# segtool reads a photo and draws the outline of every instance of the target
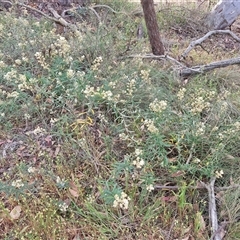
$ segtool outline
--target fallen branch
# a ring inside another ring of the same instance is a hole
[[[205,186],[208,191],[209,197],[209,218],[211,222],[212,237],[217,232],[218,228],[218,220],[217,215],[216,202],[214,190],[214,186],[216,178],[214,177],[213,177],[208,185],[206,184]],[[214,238],[214,240],[222,240],[216,235]]]
[[[52,17],[46,14],[42,11],[39,10],[35,8],[30,6],[23,3],[17,2],[17,5],[21,6],[36,12],[42,15],[48,19],[55,22],[60,24],[66,27],[69,27],[71,30],[75,31],[77,30],[75,25],[69,23],[60,16],[53,8],[49,7],[48,6],[49,11],[51,11],[54,17]]]
[[[65,17],[67,16],[66,13],[68,12],[72,12],[79,15],[77,12],[78,9],[79,11],[79,7],[75,7],[73,8],[67,9],[62,12],[61,17]],[[92,11],[94,15],[95,15],[101,25],[101,19],[99,15],[93,7],[87,7],[89,8],[84,8],[91,11]]]
[[[218,68],[226,67],[230,65],[240,64],[240,57],[236,58],[233,58],[225,60],[214,62],[213,62],[209,64],[204,65],[194,66],[190,68],[184,67],[186,68],[181,69],[179,75],[184,78],[189,77],[187,76],[198,74],[207,72],[212,70]]]
[[[167,190],[177,190],[181,189],[181,186],[172,186],[160,185],[156,184],[154,187],[154,189]],[[218,191],[222,191],[236,188],[240,188],[240,185],[231,185],[233,186],[219,187],[215,187],[215,190]],[[186,186],[187,189],[207,189],[206,186],[206,184],[202,182],[201,182],[196,186]]]
[[[199,45],[208,38],[212,35],[215,34],[228,34],[232,36],[236,41],[240,42],[240,38],[235,34],[232,31],[228,30],[214,30],[209,32],[201,38],[191,42],[190,44],[185,51],[181,54],[181,58],[185,59],[186,57],[189,53],[195,46]]]
[[[220,68],[229,66],[230,65],[240,64],[240,57],[236,58],[233,58],[225,60],[214,62],[210,63],[210,64],[194,66],[190,68],[185,66],[185,65],[180,62],[172,57],[171,57],[167,55],[161,55],[147,54],[145,55],[130,55],[123,57],[122,57],[118,59],[131,58],[135,58],[150,59],[154,59],[167,60],[172,62],[178,65],[178,68],[176,69],[178,72],[178,76],[185,78],[191,76],[191,75],[202,74],[206,72],[210,71],[216,68]]]
[[[6,9],[6,10],[10,10],[8,9],[11,8],[13,4],[9,1],[0,1],[0,7],[2,7]]]
[[[214,190],[214,186],[216,178],[214,177],[213,177],[210,182],[209,184],[204,184],[207,190],[208,190],[209,200],[209,216],[211,223],[211,227],[212,235],[211,239],[214,240],[222,240],[224,236],[222,233],[223,228],[224,230],[223,226],[220,226],[219,228],[218,221],[216,204],[216,200]]]
[[[52,7],[48,5],[48,9],[53,15],[56,22],[56,19],[58,23],[66,27],[69,27],[71,30],[76,31],[77,29],[75,25],[69,23],[58,14]]]

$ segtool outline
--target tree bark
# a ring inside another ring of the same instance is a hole
[[[210,29],[217,30],[221,30],[226,28],[230,26],[237,19],[240,14],[240,1],[238,0],[230,0],[224,1],[226,0],[219,0],[219,2],[215,5],[213,9],[209,15],[207,19],[207,25],[208,25]]]
[[[141,4],[143,9],[144,16],[147,28],[149,39],[153,55],[163,55],[164,53],[164,47],[161,38],[159,28],[157,23],[157,19],[156,14],[154,7],[154,3],[153,0],[141,0]]]

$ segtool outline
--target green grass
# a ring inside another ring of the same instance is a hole
[[[239,184],[239,164],[240,100],[237,69],[233,67],[189,79],[185,86],[172,72],[169,63],[124,57],[131,54],[145,53],[149,51],[148,39],[137,40],[136,33],[138,25],[144,20],[131,14],[136,6],[119,1],[113,1],[109,6],[120,12],[116,15],[105,9],[97,12],[104,20],[102,25],[96,25],[95,15],[79,13],[75,17],[80,31],[73,33],[68,30],[60,35],[56,33],[55,25],[43,19],[37,19],[29,14],[21,17],[12,11],[11,14],[3,12],[0,16],[0,150],[0,239],[180,239],[191,236],[195,239],[209,239],[210,225],[208,218],[208,194],[206,190],[191,188],[201,181],[208,183],[212,176],[217,175],[216,187]],[[225,239],[239,239],[239,189],[230,190],[217,192],[219,222],[225,220],[229,221]],[[176,18],[166,19],[167,10],[158,13],[159,24],[164,26],[164,35],[176,40],[180,35],[168,28],[175,20],[178,25],[185,26],[189,9],[181,15],[178,10]],[[177,57],[185,47],[186,43],[180,44],[177,48],[173,46],[171,53]],[[229,53],[219,50],[219,56],[209,54],[204,60],[212,60],[220,56],[227,57]],[[203,60],[195,51],[192,55],[195,64]],[[178,189],[157,188],[156,185],[179,186]],[[187,42],[191,42],[190,35],[185,37]],[[207,47],[211,48],[210,42]]]

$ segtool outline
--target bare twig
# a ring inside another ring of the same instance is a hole
[[[195,46],[199,45],[208,38],[212,35],[215,34],[228,34],[232,36],[236,41],[240,42],[240,38],[235,34],[232,31],[228,30],[214,30],[209,32],[201,38],[191,42],[190,44],[187,48],[181,55],[182,58],[186,58],[186,57],[189,53]]]
[[[173,58],[167,55],[157,55],[151,54],[141,55],[135,54],[137,55],[129,55],[121,58],[119,59],[126,58],[135,58],[150,59],[154,59],[169,60],[173,62],[182,67],[185,67],[185,65]]]
[[[97,18],[99,22],[100,23],[101,23],[101,19],[99,15],[93,7],[88,7],[88,9],[92,11],[95,15]]]
[[[193,143],[191,147],[189,156],[186,162],[186,164],[189,164],[190,160],[191,162],[194,146],[195,148],[195,144]]]

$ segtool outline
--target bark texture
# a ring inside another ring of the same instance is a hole
[[[240,1],[238,0],[219,0],[218,4],[215,5],[208,18],[207,23],[210,29],[219,30],[221,30],[231,26],[238,17],[240,14]]]
[[[153,55],[163,55],[164,53],[164,47],[162,42],[161,39],[159,28],[157,23],[157,19],[156,14],[154,7],[154,3],[153,0],[141,0],[141,4],[143,9],[144,15],[145,20],[147,28],[149,39]]]

